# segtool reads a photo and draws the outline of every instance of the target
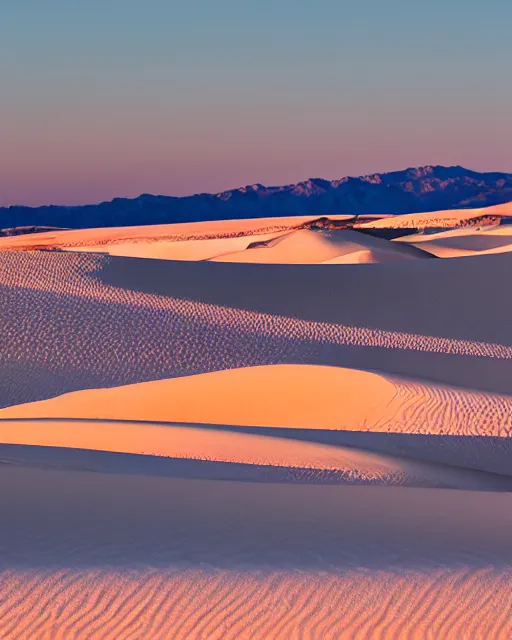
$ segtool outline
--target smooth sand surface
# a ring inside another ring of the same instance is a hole
[[[209,638],[510,638],[512,438],[512,297],[508,295],[512,256],[509,252],[442,260],[406,243],[381,240],[355,232],[298,230],[272,220],[181,225],[182,229],[92,230],[32,235],[28,246],[66,251],[25,251],[27,238],[0,240],[0,477],[5,490],[0,493],[0,636],[7,638]],[[235,255],[267,252],[281,257],[255,264],[214,259],[219,253]],[[484,240],[505,248],[506,233],[487,228]],[[473,250],[476,232],[449,235]],[[116,251],[142,257],[107,255]]]
[[[214,259],[227,253],[246,249],[249,244],[256,241],[264,242],[277,236],[281,233],[288,233],[282,231],[271,234],[253,235],[246,235],[238,237],[216,238],[211,238],[196,240],[155,240],[150,242],[142,241],[118,242],[111,244],[90,245],[70,248],[70,250],[77,251],[77,250],[110,255],[156,259],[177,260],[201,260]]]
[[[0,418],[73,418],[193,423],[277,427],[300,429],[365,430],[376,432],[440,435],[509,437],[512,432],[512,400],[510,396],[475,392],[346,368],[308,365],[272,365],[228,370],[110,388],[79,391],[62,395],[52,399],[0,409]]]
[[[226,262],[265,263],[274,264],[308,264],[334,262],[352,263],[367,262],[381,262],[407,260],[429,257],[429,254],[418,249],[411,251],[412,247],[408,245],[399,245],[352,230],[333,230],[319,231],[304,229],[282,234],[275,238],[255,243],[248,248],[244,248],[233,253],[226,253],[211,260]],[[361,252],[365,252],[365,256],[362,260]]]
[[[191,425],[181,425],[81,420],[1,420],[0,425],[0,452],[4,463],[62,469],[76,468],[97,471],[118,472],[134,474],[263,482],[279,482],[309,484],[339,484],[426,487],[473,490],[512,491],[512,478],[478,470],[370,452],[340,445],[329,445],[295,439],[280,438],[269,430],[263,435]]]
[[[210,260],[232,262],[307,264],[330,262],[350,263],[395,261],[431,257],[427,251],[407,245],[396,246],[388,241],[350,230],[313,230],[296,228],[315,218],[299,217],[247,221],[238,228],[232,221],[220,221],[213,223],[194,223],[186,225],[163,225],[117,228],[60,231],[0,238],[0,250],[23,250],[40,249],[90,252],[118,256],[172,260]],[[332,216],[332,220],[342,220],[351,216]]]
[[[337,458],[333,449],[317,450],[304,444],[314,442],[371,451],[383,456],[402,457],[402,462],[419,460],[509,476],[512,451],[509,441],[512,425],[512,397],[481,393],[350,369],[307,365],[273,365],[222,371],[106,389],[83,390],[48,400],[13,406],[0,411],[0,440],[6,444],[33,444],[159,455],[173,457],[286,467],[322,469],[318,456],[323,456],[325,469],[349,471],[350,463],[346,451]],[[365,473],[356,471],[353,479],[360,483]],[[333,474],[326,474],[325,481],[333,481]],[[119,426],[104,421],[122,421]],[[265,437],[251,439],[248,434]],[[320,472],[315,481],[323,480]]]
[[[406,244],[424,249],[433,255],[443,258],[448,258],[509,252],[512,251],[512,225],[503,225],[503,226],[471,228],[462,228],[433,234],[408,236],[394,241],[396,243]]]

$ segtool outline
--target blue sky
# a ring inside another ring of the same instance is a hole
[[[317,176],[331,178],[422,164],[462,164],[475,169],[512,171],[512,85],[509,78],[512,65],[512,2],[372,0],[272,0],[137,0],[3,0],[0,24],[0,136],[3,142],[0,163],[0,204],[79,203],[147,192],[177,194],[220,190],[254,182],[281,183]]]

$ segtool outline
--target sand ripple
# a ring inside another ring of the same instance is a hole
[[[212,639],[222,640],[244,638],[262,639],[313,638],[321,639],[350,638],[442,638],[480,639],[509,638],[512,634],[512,619],[509,614],[512,571],[489,567],[474,569],[463,568],[420,571],[381,571],[374,575],[355,570],[341,573],[319,572],[238,571],[189,569],[171,570],[6,570],[0,573],[0,637],[14,639],[68,640],[77,639]]]

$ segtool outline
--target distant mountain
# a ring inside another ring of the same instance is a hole
[[[400,171],[356,177],[348,177],[331,181],[317,178],[291,185],[272,187],[256,184],[216,194],[200,194],[182,198],[144,194],[134,199],[120,198],[99,204],[69,207],[63,206],[50,206],[34,207],[14,206],[0,209],[0,228],[24,226],[49,226],[79,228],[188,222],[224,219],[303,215],[356,214],[399,214],[446,209],[480,207],[512,201],[512,174],[494,172],[480,173],[457,166],[424,166]]]

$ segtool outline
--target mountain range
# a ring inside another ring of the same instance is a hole
[[[215,194],[200,194],[182,197],[143,194],[135,198],[118,198],[98,204],[74,206],[45,206],[37,207],[15,206],[0,208],[0,229],[27,226],[50,226],[72,228],[119,226],[204,221],[224,219],[305,215],[354,214],[399,214],[447,209],[482,207],[512,201],[512,174],[496,172],[475,172],[459,166],[424,166],[399,171],[344,178],[332,181],[316,178],[290,185],[269,187],[256,184]]]

